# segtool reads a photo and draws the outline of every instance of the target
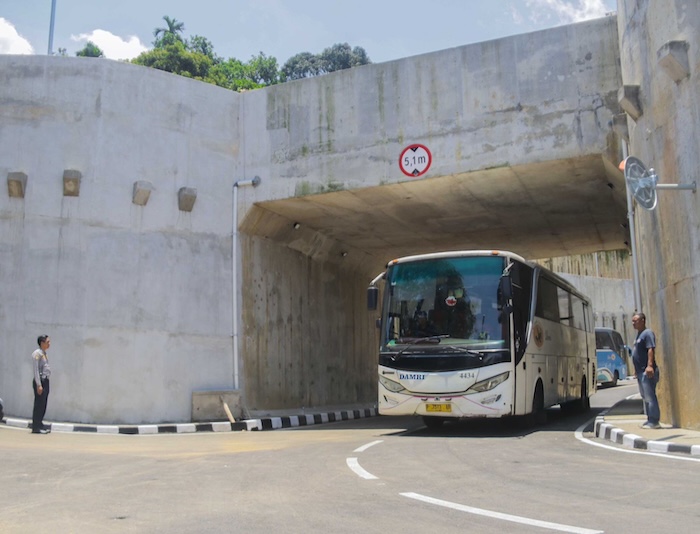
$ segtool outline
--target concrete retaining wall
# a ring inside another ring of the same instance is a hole
[[[621,57],[624,85],[638,86],[641,116],[628,118],[630,153],[657,171],[661,183],[699,183],[700,153],[697,140],[700,133],[700,3],[693,1],[669,0],[618,0],[618,15]],[[700,362],[698,317],[700,302],[700,195],[685,191],[659,191],[658,206],[653,212],[637,209],[635,218],[638,232],[637,239],[641,275],[643,311],[647,314],[647,323],[657,334],[659,345],[658,356],[662,370],[660,392],[662,420],[686,427],[700,428]]]
[[[231,389],[233,380],[231,330],[231,232],[232,180],[240,175],[238,119],[240,94],[150,69],[105,60],[33,56],[0,56],[0,176],[19,170],[28,176],[24,198],[11,198],[4,190],[0,197],[0,385],[8,414],[30,416],[32,403],[30,355],[38,335],[46,333],[53,339],[49,356],[54,373],[48,415],[52,420],[97,423],[131,423],[191,420],[191,392],[200,389]],[[79,196],[63,196],[63,170],[76,169],[82,173]],[[146,206],[132,204],[133,183],[140,180],[154,184]],[[178,190],[184,186],[198,190],[192,212],[178,210]]]

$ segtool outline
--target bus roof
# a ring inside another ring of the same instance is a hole
[[[462,250],[460,251],[450,251],[417,255],[407,256],[391,260],[387,263],[387,267],[398,264],[403,263],[432,259],[453,258],[457,257],[498,256],[509,258],[527,264],[533,264],[520,256],[511,252],[498,250]]]
[[[394,259],[387,263],[387,268],[399,264],[434,259],[465,257],[473,257],[496,256],[510,259],[519,262],[539,271],[549,278],[590,304],[590,298],[580,292],[578,289],[565,279],[547,268],[535,262],[528,260],[517,254],[508,251],[498,250],[459,250],[408,256]]]

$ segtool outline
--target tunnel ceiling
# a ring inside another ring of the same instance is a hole
[[[629,235],[622,225],[626,222],[626,200],[622,174],[599,155],[581,158],[554,161],[422,179],[407,180],[400,183],[257,203],[247,216],[241,228],[244,232],[275,240],[312,256],[330,248],[383,264],[392,258],[419,253],[463,249],[508,249],[531,259],[554,257],[624,248]]]

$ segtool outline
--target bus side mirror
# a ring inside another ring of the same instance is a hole
[[[513,298],[513,292],[512,281],[509,276],[505,275],[500,278],[498,295],[499,297],[499,304],[502,314],[505,315],[509,314],[513,311],[513,307],[507,303]]]
[[[369,286],[367,290],[367,310],[377,310],[379,290],[378,287],[374,286]]]
[[[509,300],[512,299],[513,295],[512,281],[509,276],[502,276],[500,279],[500,287],[499,294],[502,302],[504,303]]]

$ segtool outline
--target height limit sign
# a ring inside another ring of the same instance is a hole
[[[430,167],[432,160],[431,152],[426,146],[419,144],[414,144],[405,148],[401,154],[399,160],[399,166],[404,174],[411,177],[418,177],[427,172]]]

